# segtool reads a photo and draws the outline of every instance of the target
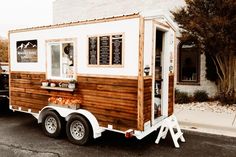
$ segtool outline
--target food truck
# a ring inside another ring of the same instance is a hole
[[[171,128],[177,125],[177,133],[171,132],[176,147],[179,147],[177,140],[185,141],[179,127],[176,119],[173,115],[174,95],[174,75],[173,71],[174,63],[173,58],[175,51],[175,31],[171,24],[167,20],[161,21],[155,18],[147,17],[137,14],[127,15],[68,23],[46,26],[21,29],[9,31],[10,49],[9,48],[10,64],[10,108],[14,111],[26,112],[33,115],[42,125],[42,129],[47,136],[57,138],[65,129],[68,138],[72,143],[83,145],[87,143],[91,138],[96,138],[100,137],[103,131],[107,130],[121,133],[128,137],[134,136],[141,139],[161,127],[156,143],[158,143],[159,139],[165,137],[168,130],[173,131]]]

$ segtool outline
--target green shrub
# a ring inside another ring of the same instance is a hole
[[[208,93],[206,91],[202,90],[199,90],[195,91],[193,95],[194,101],[201,102],[208,101],[209,100]]]
[[[191,100],[190,95],[189,97],[187,92],[180,92],[179,90],[175,90],[175,103],[183,104],[184,103],[189,103]]]

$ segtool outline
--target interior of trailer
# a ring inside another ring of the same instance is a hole
[[[163,117],[163,111],[164,105],[162,100],[162,96],[163,90],[162,92],[163,82],[163,72],[162,68],[164,65],[163,59],[163,55],[165,52],[165,44],[164,40],[165,36],[166,33],[162,30],[155,26],[154,29],[154,44],[153,67],[153,87],[152,94],[153,98],[152,107],[153,110],[152,115],[153,124],[155,124],[160,121]]]

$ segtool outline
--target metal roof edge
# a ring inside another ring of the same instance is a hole
[[[141,16],[140,15],[139,13],[135,13],[131,14],[117,16],[114,16],[102,18],[87,20],[78,21],[65,23],[56,24],[50,25],[40,26],[25,28],[17,29],[13,30],[9,30],[8,32],[9,34],[14,33],[30,31],[41,30],[47,29],[60,28],[65,27],[74,26],[82,24],[90,24],[102,22],[105,22],[121,20],[133,18],[137,18]]]

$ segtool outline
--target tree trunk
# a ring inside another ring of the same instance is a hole
[[[214,59],[214,64],[216,65],[217,73],[219,77],[218,84],[218,89],[221,99],[227,103],[235,103],[236,101],[236,58],[235,56],[231,56],[219,55]]]

